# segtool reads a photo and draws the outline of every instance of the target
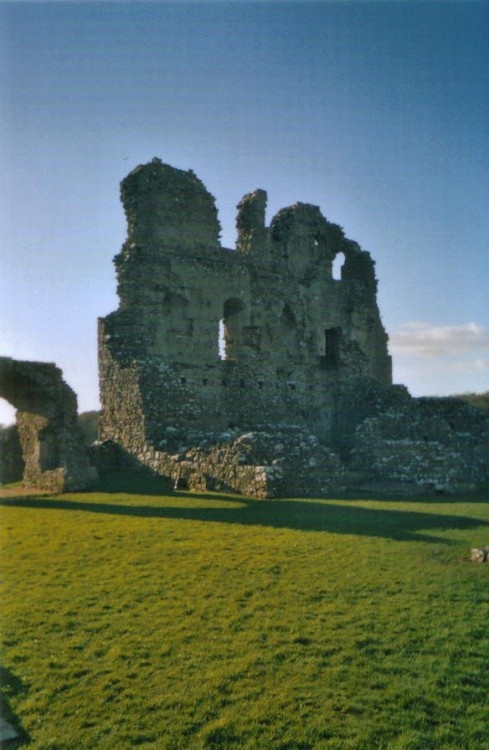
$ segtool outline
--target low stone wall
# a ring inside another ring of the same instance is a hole
[[[176,428],[167,428],[166,436],[162,441],[166,450],[157,450],[147,444],[136,458],[139,464],[150,468],[155,472],[169,477],[176,488],[186,488],[197,491],[213,490],[234,492],[257,498],[270,498],[282,496],[318,496],[334,489],[345,487],[345,471],[338,457],[319,443],[315,436],[302,429],[284,425],[271,432],[265,429],[246,433],[231,429],[218,434],[190,433],[179,432]],[[113,455],[107,444],[102,443],[94,449],[101,457]],[[102,457],[98,465],[101,470],[103,465]]]
[[[355,447],[351,454],[351,465],[353,469],[364,471],[376,479],[409,482],[442,491],[472,489],[489,478],[489,419],[486,414],[455,398],[420,398],[403,405],[403,411],[389,410],[384,414],[366,419],[357,429],[355,437]]]

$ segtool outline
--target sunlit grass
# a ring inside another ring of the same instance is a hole
[[[489,567],[468,562],[469,547],[489,542],[489,506],[478,497],[420,501],[368,499],[290,500],[267,501],[220,495],[159,494],[163,486],[125,477],[115,491],[99,493],[4,500],[1,515],[3,586],[2,630],[5,693],[16,718],[36,749],[115,749],[136,747],[191,750],[201,748],[270,748],[280,750],[320,748],[458,749],[489,746],[487,698]]]

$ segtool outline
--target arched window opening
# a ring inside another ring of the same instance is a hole
[[[22,448],[20,443],[18,431],[16,423],[16,411],[14,407],[4,399],[0,398],[0,484],[19,481],[21,480],[24,472],[24,461]]]
[[[222,360],[232,360],[238,357],[243,335],[243,325],[245,306],[243,302],[237,298],[230,298],[224,303],[223,310],[223,316],[219,323],[219,355]]]
[[[6,427],[15,424],[16,420],[16,408],[3,398],[0,398],[0,427]]]
[[[333,279],[336,280],[342,280],[342,271],[345,261],[345,257],[344,253],[340,252],[335,257],[333,261],[332,271]]]

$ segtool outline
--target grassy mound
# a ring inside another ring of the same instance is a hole
[[[235,496],[168,494],[163,484],[123,476],[99,493],[5,498],[1,500],[3,689],[7,708],[33,750],[154,748],[160,750],[211,748],[302,750],[321,748],[457,749],[489,746],[486,671],[489,659],[488,614],[489,567],[468,562],[469,547],[489,543],[489,506],[479,496],[438,500],[348,499],[258,501]]]

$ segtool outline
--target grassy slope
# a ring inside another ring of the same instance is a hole
[[[489,543],[489,505],[470,497],[438,501],[326,500],[253,501],[226,496],[159,495],[149,484],[145,494],[105,493],[5,500],[0,514],[2,539],[4,675],[5,691],[11,707],[35,749],[214,748],[302,749],[315,748],[461,749],[488,746],[487,701],[489,566],[467,562],[469,546]]]

